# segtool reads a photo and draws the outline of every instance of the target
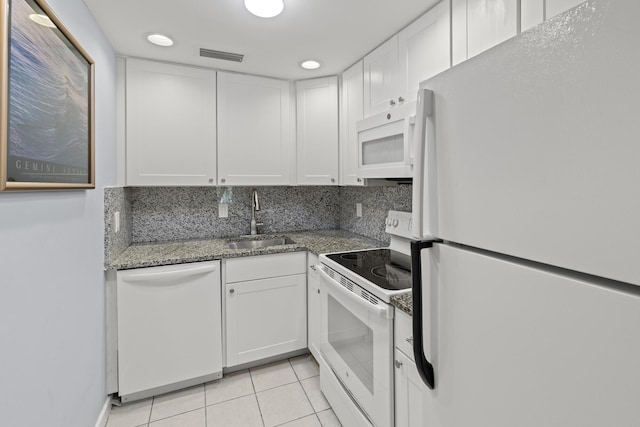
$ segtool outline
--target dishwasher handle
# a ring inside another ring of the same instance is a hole
[[[171,270],[151,272],[142,272],[130,274],[124,279],[126,282],[142,284],[147,283],[151,285],[166,284],[170,284],[176,282],[176,281],[194,277],[217,271],[217,265],[213,264],[211,265],[201,266],[190,268],[182,268],[175,270]]]

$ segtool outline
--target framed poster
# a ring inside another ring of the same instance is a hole
[[[94,128],[94,62],[42,0],[0,0],[0,68],[1,100],[0,135],[0,191],[48,190],[53,189],[95,189]]]

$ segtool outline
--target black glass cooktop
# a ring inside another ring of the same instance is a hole
[[[328,258],[337,263],[386,290],[401,290],[411,288],[411,260],[410,256],[388,249],[375,249],[364,251],[339,253],[327,255]]]

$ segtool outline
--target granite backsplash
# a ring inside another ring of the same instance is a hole
[[[209,239],[249,234],[251,214],[251,187],[114,187],[105,189],[105,262],[111,261],[132,243],[157,242],[190,239]],[[342,229],[388,243],[388,238],[384,232],[384,220],[389,209],[411,211],[411,184],[390,187],[279,186],[257,187],[261,210],[256,213],[257,220],[265,225],[259,228],[259,233],[272,233],[328,229]],[[226,203],[228,207],[228,218],[218,218],[218,203]],[[114,212],[120,212],[120,233],[114,233]],[[363,217],[356,217],[356,203],[362,203]]]

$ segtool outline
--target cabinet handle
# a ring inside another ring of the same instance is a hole
[[[407,344],[408,342],[412,347],[413,345],[413,337],[410,337],[406,339]]]
[[[398,102],[400,103],[404,102],[404,98],[402,96],[398,98]]]
[[[207,181],[211,184],[215,183],[214,182],[214,179],[212,178],[211,178]]]
[[[233,288],[229,290],[230,295],[231,294],[234,294],[235,290]]]
[[[395,361],[395,367],[399,369],[400,368],[402,367],[403,363],[403,362],[396,360]]]
[[[330,179],[331,183],[335,183],[335,179],[333,178]]]
[[[357,182],[362,182],[362,179],[361,178],[357,178]]]
[[[393,106],[397,103],[393,100],[390,100],[390,105]]]
[[[222,178],[221,181],[221,183],[225,183],[226,181],[226,179]]]
[[[317,293],[320,294],[320,289],[317,289]]]

